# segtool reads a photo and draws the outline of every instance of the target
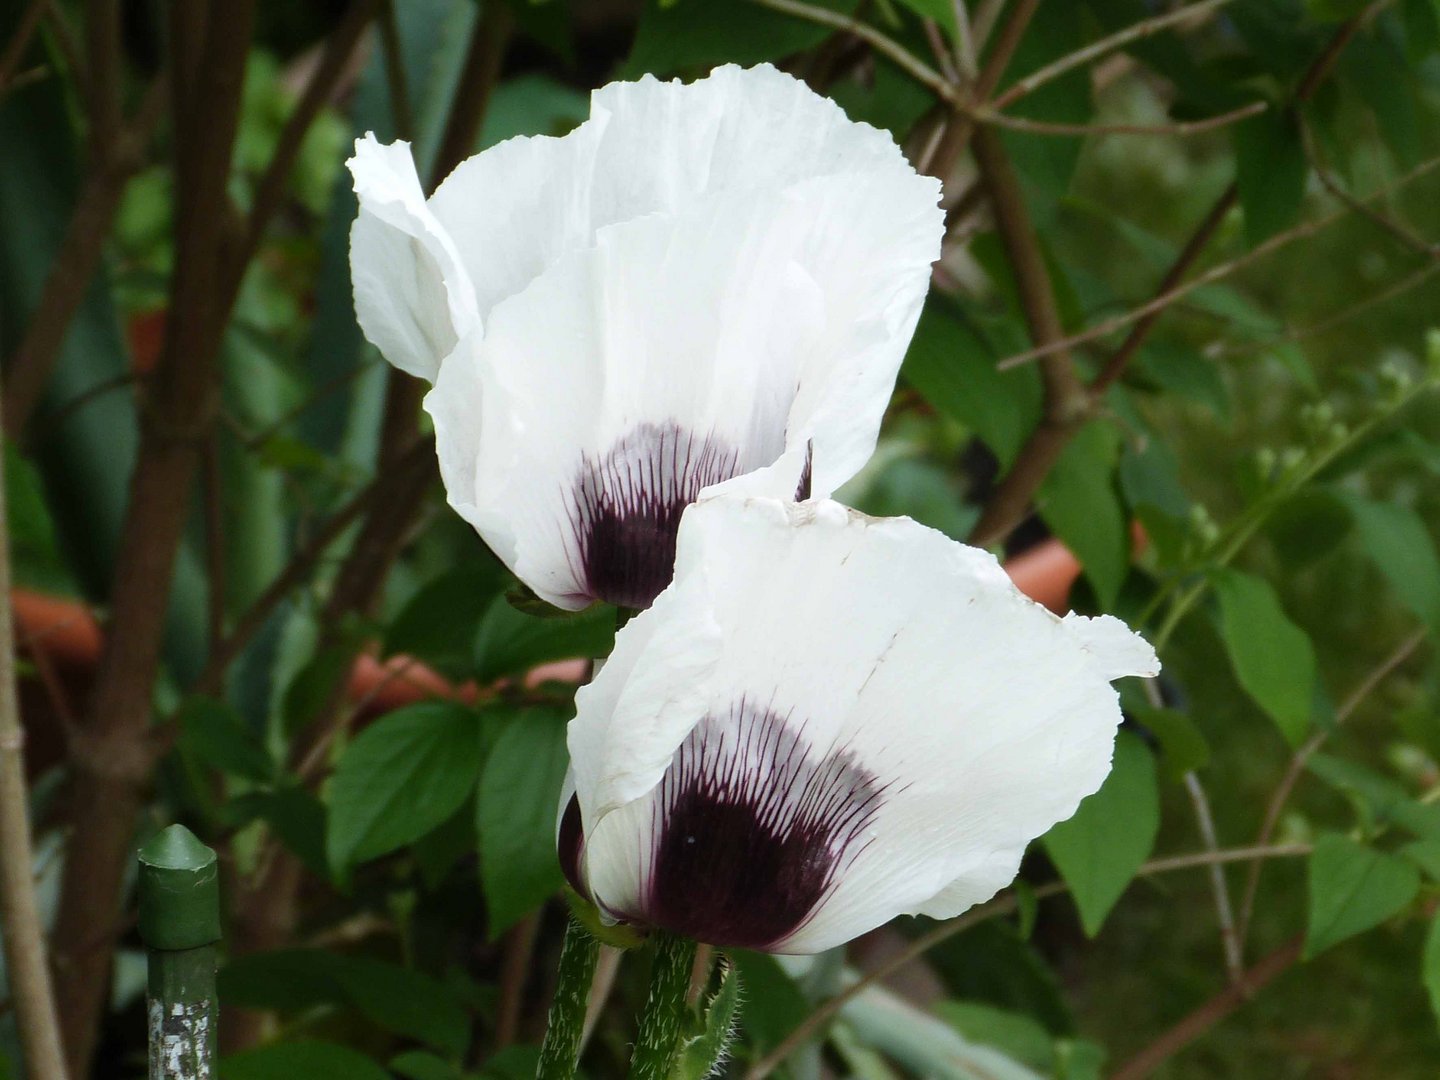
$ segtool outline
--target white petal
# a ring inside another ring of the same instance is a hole
[[[1152,646],[1115,617],[1107,615],[1088,617],[1071,612],[1065,616],[1063,621],[1081,647],[1090,657],[1104,678],[1114,679],[1130,675],[1151,677],[1159,674],[1160,662]]]
[[[703,501],[687,511],[680,535],[675,582],[650,611],[635,618],[617,640],[617,653],[631,635],[662,642],[697,620],[713,621],[719,637],[666,677],[670,656],[640,652],[597,677],[572,724],[571,753],[597,762],[601,773],[578,785],[590,843],[587,869],[603,904],[639,918],[656,902],[656,823],[669,813],[665,783],[634,794],[666,773],[683,743],[696,752],[694,735],[735,714],[736,701],[758,702],[800,749],[783,751],[792,784],[819,785],[828,805],[850,810],[859,831],[845,843],[819,905],[802,924],[765,946],[776,951],[813,952],[846,941],[904,911],[952,914],[986,898],[1012,878],[1027,842],[1070,814],[1107,774],[1120,712],[1109,677],[1151,670],[1153,657],[1106,623],[1100,663],[1090,637],[1018,594],[993,557],[905,519],[869,519],[828,501],[789,506],[772,500],[723,497]],[[764,758],[753,734],[745,735],[751,794],[765,779],[753,767]],[[633,801],[610,810],[585,802],[601,789]],[[608,783],[621,747],[625,748],[622,782]],[[606,709],[633,685],[624,715]],[[667,701],[659,690],[684,684],[683,698]],[[766,848],[762,838],[748,849],[760,860]]]
[[[678,217],[655,215],[602,229],[592,249],[563,256],[521,292],[492,309],[484,340],[447,363],[430,398],[450,499],[518,575],[548,601],[574,608],[595,597],[643,607],[655,590],[636,602],[607,593],[591,574],[575,496],[580,478],[646,432],[671,432],[672,456],[711,464],[690,491],[784,461],[784,469],[755,490],[791,497],[813,443],[815,491],[825,493],[851,476],[867,460],[925,289],[940,225],[931,182],[914,175],[874,174],[806,183],[778,193],[723,194]],[[653,461],[615,467],[648,477]]]
[[[483,319],[500,300],[521,290],[567,252],[589,248],[602,228],[655,213],[680,214],[710,196],[736,190],[777,191],[812,178],[880,171],[912,173],[888,133],[849,121],[839,107],[793,78],[767,65],[747,70],[729,65],[694,83],[660,82],[648,76],[636,82],[611,84],[593,93],[590,119],[562,138],[540,136],[508,140],[463,163],[444,181],[431,200],[431,209],[453,238],[475,288],[477,309]]]
[[[408,144],[400,141],[384,147],[370,134],[356,140],[354,156],[348,161],[361,207],[351,233],[351,267],[357,318],[365,335],[394,366],[432,382],[441,363],[465,334],[478,327],[473,290],[449,236],[427,207]]]

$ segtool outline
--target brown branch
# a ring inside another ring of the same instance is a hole
[[[286,186],[307,134],[321,110],[332,97],[335,87],[344,74],[362,34],[378,11],[382,0],[354,0],[332,32],[316,67],[286,122],[266,169],[257,185],[242,241],[234,255],[231,288],[238,289],[238,278],[249,264],[271,219],[283,203]]]
[[[1068,351],[1057,347],[1047,352],[1041,371],[1044,388],[1044,409],[1041,421],[986,506],[970,537],[970,542],[982,547],[1004,536],[1024,517],[1029,501],[1075,431],[1087,420],[1090,402]],[[1048,345],[1065,338],[1052,282],[1014,170],[996,133],[983,129],[975,133],[973,148],[996,218],[996,226],[1012,270],[1031,339],[1038,345]]]
[[[74,315],[82,304],[101,259],[126,186],[145,163],[145,149],[164,109],[167,98],[166,81],[161,76],[150,86],[124,136],[109,148],[106,160],[94,163],[84,184],[21,341],[6,365],[7,390],[3,403],[3,428],[14,439],[20,439],[53,369]]]
[[[121,6],[118,0],[87,0],[85,14],[86,66],[84,86],[88,110],[88,137],[91,161],[97,163],[105,160],[114,141],[122,136],[121,86]]]
[[[1246,1003],[1254,993],[1294,965],[1299,960],[1303,947],[1303,935],[1298,935],[1247,970],[1240,983],[1231,985],[1191,1013],[1123,1065],[1111,1076],[1111,1080],[1142,1080],[1177,1052]]]
[[[508,4],[486,4],[473,34],[461,78],[452,100],[450,115],[431,171],[430,188],[434,189],[462,162],[473,154],[513,29],[514,18]]]
[[[1238,186],[1232,183],[1225,189],[1199,224],[1163,277],[1156,291],[1155,298],[1167,296],[1178,288],[1193,265],[1200,257],[1238,200]],[[1102,397],[1113,383],[1119,379],[1142,345],[1168,305],[1162,305],[1140,317],[1122,343],[1110,357],[1090,385],[1090,394],[1097,400]]]
[[[1346,208],[1299,225],[1269,238],[1245,254],[1211,269],[1191,280],[1159,294],[1145,304],[1056,342],[1014,354],[999,361],[997,367],[1001,370],[1008,370],[1059,351],[1073,349],[1131,325],[1169,307],[1196,290],[1216,282],[1297,240],[1310,236],[1347,217],[1351,211]],[[1440,168],[1440,156],[1422,163],[1400,178],[1368,196],[1367,200],[1382,198]]]
[[[209,18],[202,4],[177,4],[170,9],[175,28],[170,68],[178,86],[193,79],[193,95],[173,95],[176,163],[175,261],[166,340],[142,410],[141,440],[114,570],[110,624],[86,721],[71,740],[70,836],[56,920],[56,941],[73,944],[113,920],[126,870],[135,819],[143,804],[156,754],[149,721],[176,555],[185,529],[200,451],[214,417],[218,348],[227,312],[217,296],[230,209],[227,188],[255,0],[230,0],[222,18]],[[56,957],[56,992],[72,1074],[88,1075],[113,957],[113,939],[80,956],[73,952]],[[180,55],[184,44],[203,41],[199,55]]]
[[[1273,836],[1284,808],[1308,761],[1325,742],[1331,733],[1331,728],[1318,731],[1295,751],[1283,776],[1269,799],[1256,843],[1260,845],[1268,844]],[[1339,707],[1335,719],[1335,728],[1345,723],[1363,703],[1428,637],[1428,628],[1421,628],[1408,637],[1363,679]],[[1254,864],[1248,873],[1237,925],[1237,937],[1242,947],[1250,928],[1261,875],[1261,864]]]
[[[38,1080],[65,1080],[67,1074],[46,955],[45,941],[31,874],[33,863],[24,758],[24,732],[21,724],[16,683],[13,617],[10,607],[11,578],[5,491],[0,475],[0,941],[3,945],[9,987],[15,1010],[26,1075]]]
[[[1179,23],[1194,19],[1234,2],[1234,0],[1202,0],[1197,3],[1146,19],[1077,51],[1068,54],[1017,81],[991,103],[996,110],[1001,109],[1071,71],[1135,41],[1143,39]]]
[[[16,71],[48,8],[50,0],[31,0],[17,24],[0,57],[0,95],[4,94],[10,87]]]
[[[501,967],[494,1044],[495,1051],[502,1050],[517,1043],[523,1014],[524,993],[538,934],[540,914],[536,912],[524,917],[506,933]]]

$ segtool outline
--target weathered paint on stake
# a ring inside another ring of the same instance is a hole
[[[216,943],[220,937],[218,876],[215,854],[182,825],[172,825],[146,844],[139,853],[139,926],[148,954],[149,1080],[211,1080],[216,1049]]]

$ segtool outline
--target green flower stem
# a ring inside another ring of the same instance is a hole
[[[589,996],[599,952],[599,943],[573,916],[568,923],[560,958],[556,991],[549,1013],[547,1027],[537,1069],[537,1080],[570,1080],[575,1074]]]
[[[653,963],[649,995],[641,1017],[630,1072],[630,1080],[667,1080],[675,1055],[682,1024],[687,1008],[687,998],[696,949],[695,941],[661,931],[655,934],[656,951]]]

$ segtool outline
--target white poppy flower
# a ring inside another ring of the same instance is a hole
[[[847,119],[837,106],[776,69],[727,66],[699,81],[614,83],[594,93],[590,119],[563,138],[515,138],[467,160],[425,201],[406,147],[362,139],[350,164],[362,208],[351,239],[357,313],[364,332],[397,367],[435,380],[428,397],[448,499],[521,579],[553,604],[577,609],[597,598],[635,609],[646,606],[670,579],[679,515],[701,493],[732,480],[751,493],[793,496],[802,486],[826,496],[866,462],[923,300],[943,229],[938,181],[916,174],[887,133]]]
[[[1154,650],[1116,618],[1056,617],[1018,592],[993,557],[907,519],[871,519],[828,500],[802,504],[723,495],[691,506],[680,529],[674,582],[618,635],[614,653],[590,685],[580,689],[568,736],[575,794],[560,817],[559,848],[569,878],[611,918],[665,929],[714,944],[790,953],[816,952],[847,941],[904,912],[949,918],[988,898],[1014,878],[1027,843],[1070,815],[1108,774],[1120,710],[1111,679],[1159,672]]]

